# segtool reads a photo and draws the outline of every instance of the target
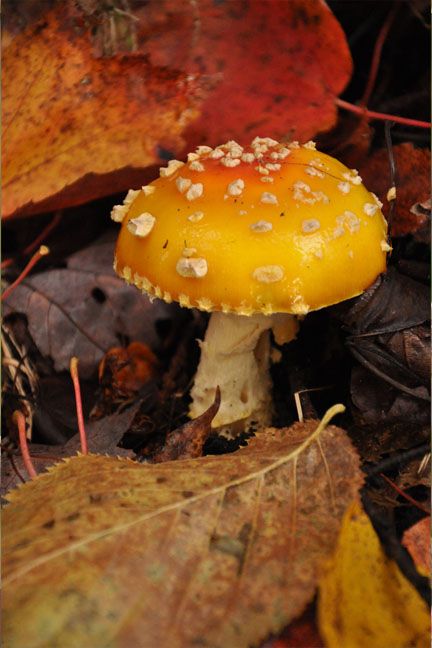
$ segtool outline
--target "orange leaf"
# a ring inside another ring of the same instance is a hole
[[[430,549],[430,523],[431,521],[430,516],[427,516],[405,531],[403,535],[402,543],[410,553],[419,572],[426,576],[430,575],[431,568]]]
[[[158,147],[175,151],[182,147],[181,133],[185,124],[195,116],[190,82],[178,71],[155,67],[142,55],[117,56],[109,59],[94,58],[87,28],[78,11],[71,12],[67,3],[60,1],[52,11],[45,11],[42,19],[30,25],[19,35],[7,34],[3,55],[3,216],[29,214],[77,204],[130,187],[133,179],[112,173],[126,167],[144,167],[159,162]]]

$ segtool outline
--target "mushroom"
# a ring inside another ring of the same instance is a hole
[[[114,267],[118,274],[150,296],[212,313],[204,340],[201,344],[201,357],[191,394],[190,417],[197,417],[213,403],[216,386],[221,388],[222,402],[212,427],[244,429],[254,422],[264,426],[271,418],[271,383],[268,370],[270,353],[269,332],[273,330],[277,343],[287,342],[296,336],[298,317],[361,294],[386,269],[387,227],[379,200],[365,188],[359,175],[328,155],[317,151],[313,142],[281,144],[272,139],[256,137],[246,148],[233,141],[214,148],[202,145],[183,162],[172,160],[160,172],[160,177],[138,191],[129,192],[123,205],[113,207],[112,217],[122,225],[117,244]]]

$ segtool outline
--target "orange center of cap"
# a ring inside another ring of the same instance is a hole
[[[113,218],[123,221],[117,245],[115,267],[119,274],[152,296],[179,301],[181,305],[212,311],[236,312],[242,314],[283,312],[303,314],[355,296],[364,291],[386,267],[387,227],[378,199],[364,187],[359,176],[336,160],[315,150],[313,143],[283,145],[267,138],[258,138],[246,149],[232,141],[218,148],[199,147],[186,164],[172,160],[159,178],[140,191],[129,193],[125,205],[114,207]]]

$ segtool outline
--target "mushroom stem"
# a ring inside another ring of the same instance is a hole
[[[285,323],[291,340],[295,337],[296,328],[294,315],[285,315],[269,316],[257,314],[250,317],[216,312],[211,315],[204,341],[200,342],[201,350],[201,357],[192,392],[192,402],[189,414],[193,419],[203,413],[213,403],[216,387],[219,386],[221,391],[221,405],[218,413],[212,421],[212,427],[231,426],[238,421],[243,423],[234,427],[242,429],[249,428],[253,424],[264,426],[270,423],[272,414],[271,391],[271,381],[269,373],[270,352],[269,329],[277,325],[280,329],[282,322],[281,317],[286,319]]]

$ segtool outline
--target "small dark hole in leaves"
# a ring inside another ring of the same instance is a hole
[[[91,294],[94,300],[97,302],[101,304],[105,302],[107,298],[104,292],[104,291],[97,287],[96,287],[92,289]]]

